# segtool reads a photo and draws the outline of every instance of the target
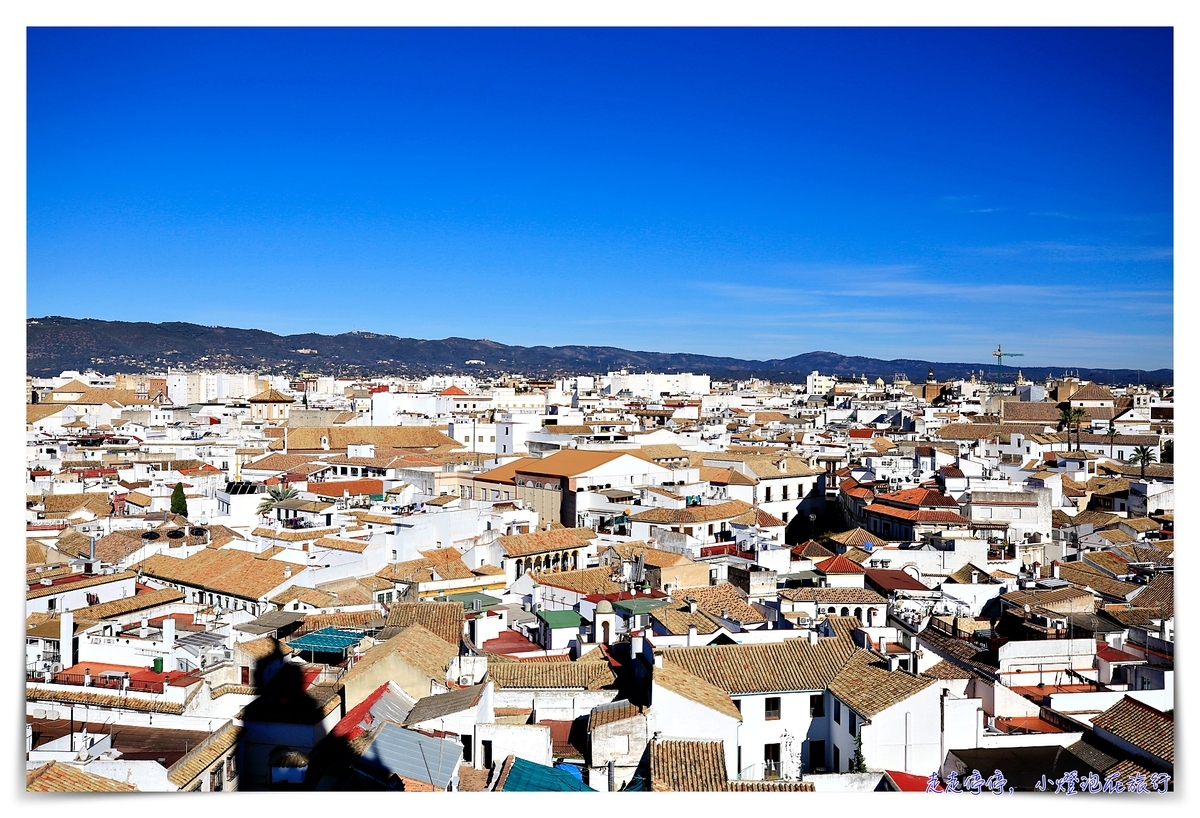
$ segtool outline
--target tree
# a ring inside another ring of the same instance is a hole
[[[171,496],[171,514],[187,517],[188,513],[187,501],[184,492],[183,484],[180,482],[175,486]]]
[[[1079,408],[1072,411],[1076,418],[1076,450],[1082,451],[1081,440],[1081,433],[1082,423],[1088,419],[1088,413],[1083,408]]]
[[[1071,426],[1074,425],[1076,429],[1076,448],[1080,448],[1079,437],[1079,428],[1082,422],[1087,416],[1086,411],[1081,408],[1072,408],[1068,405],[1060,408],[1060,417],[1059,424],[1065,428],[1067,435],[1067,443],[1069,449],[1070,443]]]
[[[854,753],[849,763],[849,772],[866,772],[865,759],[862,752],[861,727],[855,738]]]
[[[279,502],[297,497],[299,493],[296,489],[286,484],[281,484],[268,487],[267,494],[260,503],[257,510],[260,515],[267,515],[275,506]]]
[[[1131,460],[1132,463],[1140,465],[1140,476],[1141,480],[1145,481],[1145,472],[1146,466],[1156,462],[1157,458],[1154,452],[1150,447],[1142,445],[1135,448]]]
[[[1108,428],[1104,434],[1110,445],[1110,460],[1114,459],[1113,454],[1114,441],[1119,435],[1119,434],[1111,420]]]
[[[1161,448],[1162,453],[1159,462],[1163,464],[1173,464],[1173,440],[1167,440],[1162,443]]]

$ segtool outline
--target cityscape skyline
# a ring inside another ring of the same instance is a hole
[[[513,345],[589,344],[769,360],[825,348],[847,355],[952,359],[1018,335],[1027,364],[1160,369],[1173,363],[1172,36],[1170,29],[335,30],[31,29],[29,35],[28,317],[52,314],[60,290],[115,279],[135,286],[89,288],[90,317],[246,326],[278,333],[368,331],[416,338],[485,337]],[[569,291],[600,301],[600,310],[550,308]]]

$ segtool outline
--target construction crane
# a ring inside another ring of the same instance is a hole
[[[1001,391],[1003,382],[1002,379],[1002,362],[1005,357],[1024,357],[1023,353],[1017,353],[1003,352],[1002,347],[998,345],[997,350],[991,354],[997,359],[997,375],[996,390],[998,394]]]

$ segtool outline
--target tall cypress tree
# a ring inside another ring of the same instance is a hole
[[[176,485],[171,496],[171,514],[187,517],[188,511],[183,485],[180,481]]]

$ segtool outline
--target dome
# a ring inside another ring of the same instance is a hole
[[[611,602],[606,599],[602,599],[597,605],[595,610],[596,614],[612,614],[614,610]]]

